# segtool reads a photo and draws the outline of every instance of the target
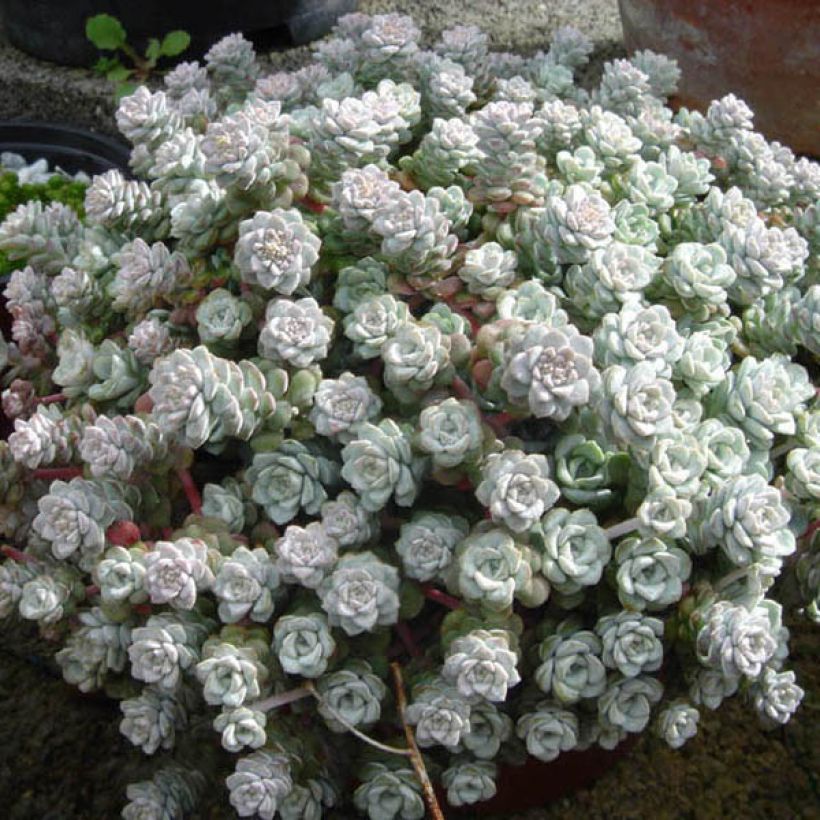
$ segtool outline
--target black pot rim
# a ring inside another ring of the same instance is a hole
[[[130,148],[127,144],[115,138],[70,124],[54,123],[23,120],[0,121],[0,150],[22,154],[29,162],[44,157],[52,168],[57,166],[72,174],[82,170],[90,175],[102,173],[108,170],[117,169],[127,172]]]

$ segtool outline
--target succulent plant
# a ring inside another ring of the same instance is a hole
[[[382,625],[394,623],[398,617],[399,600],[398,591],[398,573],[396,569],[380,560],[371,552],[344,554],[336,564],[334,570],[319,588],[322,605],[332,626],[339,626],[349,635],[356,635],[370,630],[377,624]]]
[[[561,704],[572,704],[586,698],[597,698],[607,688],[606,671],[600,657],[602,647],[600,639],[592,632],[581,630],[574,632],[569,628],[559,628],[557,634],[546,638],[539,647],[539,657],[542,661],[535,671],[535,682],[545,694],[550,694]]]
[[[488,456],[482,474],[482,481],[475,489],[476,497],[489,511],[493,521],[504,525],[516,533],[527,531],[558,499],[559,491],[549,477],[549,464],[543,456],[537,454],[529,455],[513,450]]]
[[[497,702],[506,700],[508,689],[521,682],[517,669],[517,657],[515,652],[510,650],[509,636],[502,631],[474,630],[462,638],[458,638],[449,646],[442,670],[444,679],[455,685],[462,696],[471,700],[484,699]]]
[[[323,674],[327,668],[329,660],[336,646],[325,616],[319,613],[310,612],[303,615],[287,614],[278,619],[274,628],[274,649],[284,670],[290,674],[311,678],[316,678]]]
[[[400,817],[410,820],[421,820],[425,813],[425,807],[418,784],[411,768],[390,768],[382,763],[374,762],[368,764],[363,774],[363,781],[354,794],[354,802],[357,808],[373,820],[393,820]]]
[[[527,328],[519,337],[514,339],[505,353],[505,364],[500,383],[512,404],[525,405],[536,418],[551,418],[561,422],[570,416],[574,408],[585,405],[600,386],[600,375],[592,361],[592,340],[578,332],[573,325],[558,327],[537,324]]]
[[[814,382],[818,344],[819,165],[756,133],[751,108],[730,94],[701,113],[666,106],[680,76],[674,61],[648,51],[606,64],[595,88],[578,84],[593,44],[574,30],[558,30],[549,49],[525,56],[492,50],[488,36],[466,24],[422,45],[420,29],[403,14],[345,14],[303,68],[272,73],[241,34],[167,73],[163,87],[123,97],[116,122],[132,144],[131,177],[115,169],[90,179],[82,206],[28,201],[0,221],[0,248],[12,271],[3,292],[12,327],[0,341],[0,404],[15,429],[0,447],[0,617],[16,617],[58,646],[55,658],[65,681],[85,692],[102,690],[121,700],[123,735],[159,763],[152,778],[129,786],[125,818],[189,816],[222,751],[241,756],[225,783],[237,814],[291,820],[357,812],[378,820],[436,813],[395,731],[413,733],[440,801],[472,807],[501,790],[509,763],[617,744],[650,727],[676,749],[696,733],[700,712],[738,694],[767,727],[788,722],[804,694],[789,669],[783,609],[820,623],[820,548],[812,522],[820,509],[820,417]],[[196,743],[196,770],[161,761],[186,758]]]
[[[528,753],[542,761],[548,762],[558,757],[560,753],[572,750],[578,745],[579,735],[579,721],[575,713],[548,701],[540,701],[536,707],[536,711],[525,713],[516,723],[516,734],[525,742]]]
[[[679,600],[683,594],[683,584],[691,573],[692,562],[686,552],[653,536],[645,538],[631,537],[620,542],[615,551],[614,560],[617,567],[616,574],[618,596],[623,606],[640,611],[647,609],[653,611],[662,609]]]
[[[336,671],[322,675],[317,681],[317,689],[322,699],[319,705],[319,713],[334,732],[344,732],[348,729],[345,724],[360,727],[365,727],[378,721],[381,715],[381,702],[385,697],[387,690],[379,677],[373,674],[371,667],[366,661],[352,661]]]

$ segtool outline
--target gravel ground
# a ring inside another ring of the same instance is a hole
[[[742,703],[732,700],[717,712],[704,715],[699,736],[677,753],[652,736],[644,736],[608,773],[590,787],[556,803],[518,816],[515,820],[558,820],[632,818],[713,820],[721,817],[772,820],[820,817],[820,733],[816,717],[820,704],[820,630],[803,623],[793,624],[792,664],[808,695],[797,717],[785,729],[764,733]],[[102,697],[81,695],[57,678],[50,664],[31,660],[41,649],[28,626],[0,629],[0,816],[5,820],[95,820],[116,818],[125,800],[125,784],[148,777],[155,764],[118,734],[119,711],[115,703]],[[230,763],[226,755],[216,763],[217,770],[194,818],[220,820],[230,816],[221,780]],[[340,820],[346,816],[335,811],[328,818]]]
[[[395,0],[360,0],[359,11],[372,14],[390,12],[411,13],[423,30],[423,43],[430,44],[445,29],[459,23],[478,25],[492,36],[493,48],[528,53],[548,46],[552,33],[560,26],[573,25],[589,36],[595,45],[589,71],[585,73],[584,82],[595,77],[604,61],[623,54],[617,0],[456,0],[446,3],[435,0],[417,0],[412,4]],[[113,135],[117,134],[113,118],[114,101],[110,83],[86,69],[60,67],[28,56],[4,42],[0,30],[0,120],[28,119],[75,124]],[[266,58],[272,70],[298,68],[311,59],[310,45],[271,52]]]

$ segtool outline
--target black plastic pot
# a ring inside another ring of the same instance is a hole
[[[83,171],[90,175],[98,174],[117,167],[127,173],[130,150],[126,144],[112,138],[71,126],[31,122],[0,122],[0,152],[10,151],[23,155],[29,162],[45,157],[51,168],[59,167],[70,173]],[[0,276],[0,330],[6,339],[10,339],[11,318],[6,308],[6,301],[3,295],[9,276]],[[5,439],[11,430],[11,426],[0,408],[0,439]]]
[[[70,173],[83,171],[91,175],[102,173],[115,167],[127,172],[130,147],[125,143],[107,136],[68,125],[21,121],[0,123],[0,152],[9,151],[21,154],[30,162],[44,157],[52,168],[58,167]]]
[[[200,58],[212,44],[227,34],[241,31],[263,50],[305,43],[326,33],[339,15],[355,10],[358,0],[212,0],[204,3],[199,0],[27,0],[0,0],[0,9],[6,34],[13,45],[36,57],[65,65],[91,65],[101,56],[85,37],[85,22],[90,17],[104,12],[118,18],[126,29],[130,43],[140,49],[144,48],[149,37],[159,37],[172,30],[183,29],[191,35],[191,46],[179,59]]]

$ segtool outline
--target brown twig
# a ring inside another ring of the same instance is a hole
[[[334,709],[334,707],[325,700],[315,687],[314,682],[309,680],[303,685],[331,716],[335,720],[343,726],[346,730],[366,743],[386,753],[409,757],[412,757],[412,750],[391,746],[382,743],[369,736],[350,723]]]
[[[406,716],[407,699],[404,687],[400,664],[394,661],[390,666],[393,678],[398,709],[410,753],[409,757],[422,788],[424,798],[431,816],[435,820],[445,820],[444,815],[437,800],[434,789],[419,749],[416,743],[413,731],[407,721]]]

